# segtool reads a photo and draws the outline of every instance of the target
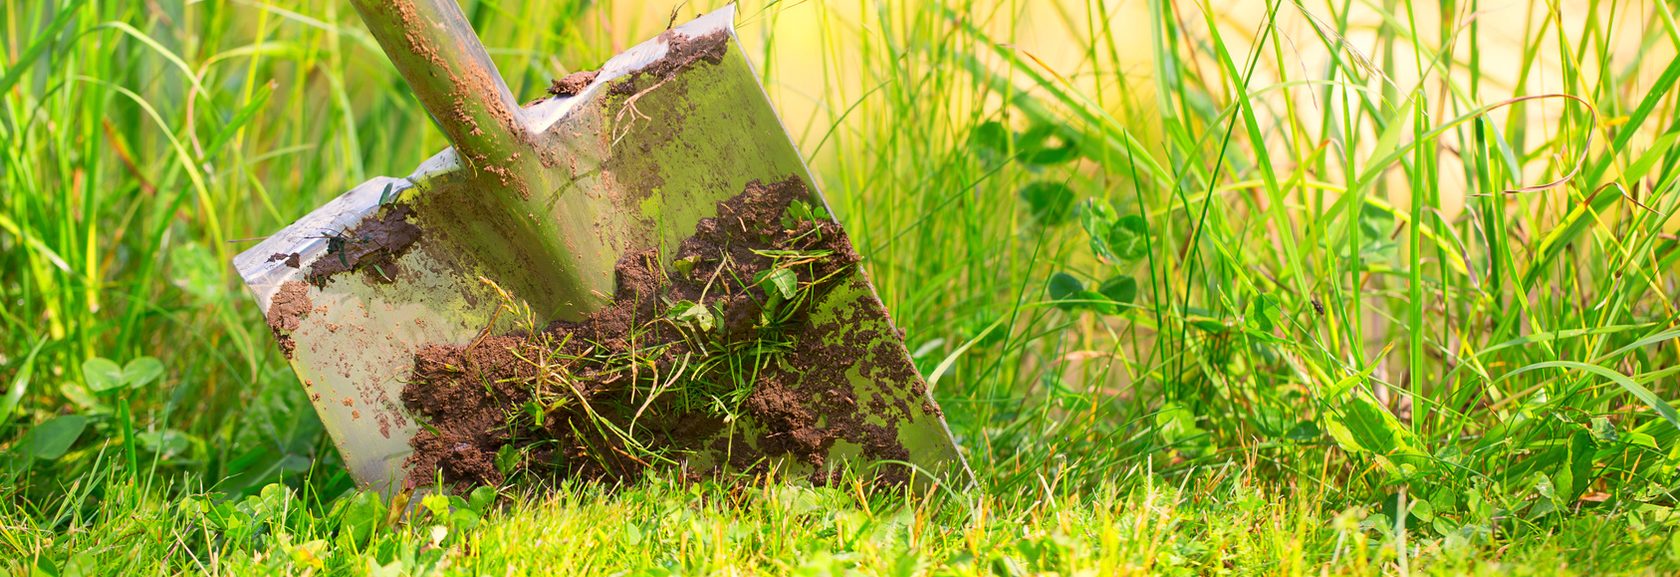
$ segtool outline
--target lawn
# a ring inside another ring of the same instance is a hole
[[[1680,147],[1680,30],[1672,4],[1618,0],[1407,3],[1393,0],[1215,3],[1127,0],[742,1],[739,36],[940,405],[978,484],[908,492],[848,476],[826,486],[766,476],[695,481],[660,469],[624,482],[519,482],[457,493],[389,497],[359,489],[231,263],[233,255],[370,177],[405,174],[448,143],[345,1],[0,0],[0,573],[19,575],[250,574],[794,574],[801,575],[1434,574],[1672,574],[1680,571],[1680,417],[1670,403],[1680,395]],[[514,94],[523,101],[669,26],[723,2],[462,1]]]

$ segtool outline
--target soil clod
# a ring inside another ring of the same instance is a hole
[[[265,315],[267,323],[275,337],[283,356],[288,359],[292,358],[296,346],[291,334],[298,329],[302,319],[308,315],[312,308],[308,285],[300,281],[289,281],[282,284],[271,300]]]
[[[422,229],[410,221],[413,211],[407,205],[393,204],[384,207],[348,231],[326,234],[327,248],[324,254],[313,262],[306,277],[312,284],[324,288],[335,275],[352,271],[364,271],[372,283],[391,283],[399,272],[395,262],[421,237]]]
[[[809,313],[840,284],[854,281],[858,256],[838,224],[828,218],[792,217],[811,214],[809,189],[797,177],[770,184],[752,182],[741,194],[717,204],[716,216],[703,219],[667,259],[652,249],[627,253],[617,262],[615,299],[605,308],[579,321],[526,326],[464,345],[429,345],[419,352],[401,401],[426,424],[411,443],[409,486],[427,485],[438,476],[457,487],[500,483],[513,474],[625,481],[654,466],[692,467],[688,457],[703,452],[731,457],[714,468],[752,471],[783,455],[813,467],[812,482],[826,482],[825,459],[837,441],[844,439],[873,459],[903,459],[906,455],[890,417],[883,426],[866,421],[848,373],[857,372],[876,379],[915,378],[914,367],[883,370],[868,359],[885,358],[879,344],[893,337],[857,328],[858,310],[879,310],[871,297],[846,305],[840,319],[815,324]],[[901,470],[881,476],[886,483],[902,483],[906,478]]]
[[[300,253],[293,252],[291,253],[273,253],[267,260],[267,262],[282,262],[287,266],[295,269],[300,267]]]
[[[564,97],[578,95],[592,83],[598,75],[598,71],[591,70],[572,73],[553,81],[548,91],[550,95]]]

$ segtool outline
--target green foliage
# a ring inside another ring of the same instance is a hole
[[[1122,274],[1112,277],[1105,281],[1098,287],[1097,292],[1108,303],[1100,303],[1106,307],[1098,309],[1111,314],[1119,312],[1122,305],[1130,305],[1136,300],[1138,291],[1136,280],[1132,276]]]
[[[1597,3],[1563,15],[1543,8],[1508,62],[1491,60],[1507,13],[1399,2],[1343,8],[1268,2],[1268,19],[1235,27],[1217,3],[1030,2],[814,3],[744,3],[742,33],[834,206],[791,205],[782,224],[839,217],[981,478],[976,492],[914,500],[781,484],[735,488],[661,481],[619,490],[565,485],[540,494],[512,494],[506,511],[465,496],[389,500],[354,489],[310,404],[227,262],[238,251],[373,174],[404,174],[446,144],[378,56],[351,9],[329,0],[266,4],[66,1],[10,3],[0,18],[7,51],[0,86],[0,448],[0,573],[154,572],[388,574],[533,572],[892,574],[1371,573],[1671,572],[1680,558],[1672,494],[1680,488],[1674,305],[1680,182],[1672,5]],[[597,18],[602,2],[463,2],[520,96],[536,96],[560,71],[598,66],[619,39],[657,35],[667,19]],[[805,76],[787,40],[819,36],[839,70]],[[705,335],[717,329],[714,313],[695,304],[670,319]],[[755,280],[771,298],[801,298],[775,271]],[[600,35],[555,22],[608,22],[626,29]],[[816,19],[821,35],[785,27]]]
[[[19,365],[0,399],[0,434],[4,433],[23,396],[28,389],[35,369],[35,359],[45,343],[45,339],[38,341]]]
[[[163,364],[158,359],[151,357],[140,357],[130,361],[121,367],[111,360],[93,356],[82,364],[82,373],[90,389],[98,394],[120,389],[138,389],[162,377],[165,371]]]
[[[60,459],[85,430],[89,421],[88,417],[80,415],[66,415],[53,418],[34,427],[19,440],[15,449],[22,458],[50,461]]]
[[[1065,183],[1050,181],[1035,181],[1021,188],[1018,195],[1027,206],[1029,213],[1034,221],[1047,226],[1055,226],[1063,223],[1071,216],[1076,197],[1071,188]]]
[[[102,393],[127,385],[123,367],[107,359],[95,357],[89,359],[83,363],[82,368],[83,376],[90,389],[97,393]]]
[[[716,324],[715,316],[709,307],[699,303],[684,300],[673,304],[667,309],[667,317],[681,325],[702,332],[712,331]]]
[[[794,200],[789,206],[782,216],[782,223],[785,228],[794,229],[799,222],[812,222],[822,220],[828,220],[832,218],[825,207],[809,203],[802,200]]]
[[[1064,272],[1060,272],[1051,276],[1047,285],[1046,290],[1048,297],[1055,303],[1057,307],[1066,310],[1071,310],[1079,306],[1078,300],[1086,295],[1085,283],[1073,275]]]

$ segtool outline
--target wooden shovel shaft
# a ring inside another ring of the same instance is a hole
[[[414,200],[415,210],[426,222],[427,232],[454,239],[458,249],[470,254],[482,271],[534,307],[543,320],[579,317],[601,303],[598,294],[611,293],[613,264],[617,257],[608,238],[595,232],[602,207],[575,196],[560,203],[552,168],[543,166],[540,135],[533,134],[523,121],[521,109],[455,0],[351,0],[364,22],[452,145],[465,173],[451,178],[457,184],[436,186]]]
[[[363,21],[468,166],[481,171],[485,167],[515,168],[522,155],[527,162],[531,154],[519,154],[529,149],[530,137],[521,121],[519,106],[455,0],[351,0]]]

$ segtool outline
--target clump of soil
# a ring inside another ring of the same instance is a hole
[[[602,480],[634,479],[649,466],[675,466],[691,472],[685,456],[701,450],[730,455],[729,469],[749,472],[764,466],[766,457],[788,456],[814,466],[813,483],[827,481],[821,472],[828,450],[841,439],[863,446],[866,458],[905,460],[896,429],[865,423],[846,372],[856,364],[869,377],[919,383],[909,363],[869,363],[877,342],[896,343],[858,328],[837,339],[841,325],[853,326],[873,301],[860,300],[836,321],[817,326],[807,313],[840,282],[851,282],[859,258],[839,226],[828,218],[795,217],[789,206],[811,199],[801,179],[791,178],[771,184],[750,183],[742,193],[718,204],[716,217],[702,219],[664,267],[656,250],[631,251],[616,263],[616,291],[609,306],[582,320],[481,338],[465,346],[431,345],[420,349],[401,399],[426,424],[413,439],[408,486],[429,485],[438,474],[455,486],[502,483],[507,476],[526,472],[542,478],[573,476]],[[763,431],[750,440],[718,434],[733,417],[749,418]],[[884,482],[903,483],[905,470],[887,472]]]
[[[283,356],[288,359],[292,358],[296,345],[291,335],[300,325],[302,320],[311,310],[313,306],[308,291],[308,285],[300,281],[289,281],[282,284],[271,300],[265,315],[267,323],[275,337]]]
[[[287,266],[295,269],[300,268],[301,253],[293,252],[291,253],[273,253],[267,260],[267,262],[282,262]]]
[[[310,283],[323,288],[338,274],[359,270],[365,272],[371,283],[391,283],[399,271],[395,261],[406,253],[421,236],[421,228],[409,221],[414,212],[408,205],[392,204],[381,208],[378,212],[366,218],[348,231],[325,234],[328,243],[327,252],[312,263],[306,277]]]
[[[564,77],[554,80],[548,90],[549,94],[553,96],[573,96],[579,94],[591,84],[598,77],[598,71],[591,70],[571,73]]]

